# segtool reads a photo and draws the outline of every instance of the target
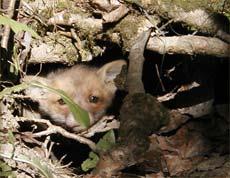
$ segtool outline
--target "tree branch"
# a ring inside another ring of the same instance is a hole
[[[161,54],[169,53],[170,54],[182,54],[197,55],[195,54],[204,55],[208,55],[220,57],[229,57],[230,54],[229,49],[229,45],[226,43],[216,38],[207,37],[201,36],[197,36],[187,35],[185,36],[161,37],[154,37],[150,38],[147,47],[148,50],[155,51]]]
[[[196,28],[199,32],[210,34],[214,36],[217,36],[221,39],[230,43],[230,35],[225,32],[225,27],[229,25],[227,24],[223,24],[222,20],[219,18],[224,18],[222,17],[217,16],[214,9],[212,9],[212,13],[209,13],[207,9],[207,2],[205,1],[203,2],[201,1],[197,3],[192,3],[189,1],[183,1],[183,3],[174,1],[165,1],[161,0],[153,1],[149,1],[141,0],[142,4],[145,9],[149,10],[154,9],[155,13],[166,18],[175,20],[173,21],[176,22],[183,22],[185,23],[191,27]],[[216,8],[223,8],[217,4],[218,3],[214,4]]]
[[[130,51],[129,57],[129,61],[130,61],[128,70],[127,81],[128,90],[130,94],[137,93],[144,93],[144,87],[142,81],[142,73],[144,60],[145,60],[143,55],[145,47],[146,44],[149,38],[151,31],[152,30],[147,30],[149,31],[144,32],[137,38],[136,42],[132,47]]]
[[[71,133],[62,128],[62,127],[54,125],[48,120],[43,119],[31,118],[33,119],[22,117],[17,117],[17,121],[32,121],[34,122],[46,124],[48,127],[45,131],[37,132],[38,133],[33,133],[33,136],[36,137],[47,136],[47,135],[59,133],[60,134],[67,138],[73,139],[80,142],[81,143],[88,145],[92,150],[96,150],[96,146],[95,143],[88,139],[73,133]]]

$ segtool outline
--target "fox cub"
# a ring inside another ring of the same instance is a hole
[[[118,60],[106,64],[100,68],[94,68],[84,65],[76,65],[69,69],[59,70],[55,72],[51,73],[46,77],[42,77],[26,76],[23,80],[28,82],[33,80],[49,86],[56,89],[60,89],[66,92],[68,96],[72,98],[74,102],[78,104],[82,108],[89,112],[90,119],[90,123],[93,124],[97,120],[104,115],[106,110],[111,103],[117,89],[115,85],[114,80],[121,71],[123,65],[127,63],[123,60]],[[25,92],[30,98],[38,103],[39,112],[49,116],[52,121],[58,125],[64,126],[73,131],[78,131],[82,129],[82,128],[76,120],[75,120],[68,107],[63,101],[60,96],[47,90],[43,88],[33,87],[29,87]]]

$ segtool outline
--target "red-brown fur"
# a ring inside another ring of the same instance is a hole
[[[60,89],[66,92],[78,105],[90,113],[91,124],[101,117],[102,117],[104,113],[107,108],[111,103],[115,93],[116,89],[113,79],[120,73],[122,66],[126,64],[124,60],[118,60],[107,64],[98,69],[96,68],[90,68],[86,66],[82,65],[77,65],[69,69],[62,70],[49,74],[46,78],[29,76],[25,79],[26,81],[31,80],[35,80],[56,89]],[[54,122],[60,125],[65,124],[66,127],[70,128],[74,131],[77,131],[83,128],[75,120],[69,109],[67,105],[59,102],[60,97],[56,94],[43,89],[40,89],[31,87],[25,92],[34,100],[38,101],[39,105],[39,109],[50,116]],[[94,96],[98,97],[98,101],[95,103],[90,102],[89,99],[90,96]]]

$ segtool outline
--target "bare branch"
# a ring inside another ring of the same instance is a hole
[[[129,9],[124,5],[120,5],[118,8],[107,14],[103,15],[104,24],[105,23],[110,23],[119,21],[120,19],[126,15],[129,11]]]
[[[69,13],[65,11],[61,11],[63,12],[58,13],[48,20],[48,24],[51,25],[73,25],[73,24],[80,28],[85,29],[92,29],[93,32],[101,31],[102,29],[102,20],[100,19],[96,19],[84,16],[85,15],[75,14],[69,14]]]
[[[103,117],[97,122],[87,130],[82,132],[82,133],[79,134],[81,135],[88,138],[94,136],[96,132],[97,133],[104,132],[108,131],[112,129],[118,129],[120,124],[119,121],[115,120],[114,117],[115,116],[105,116]]]
[[[90,140],[76,134],[72,133],[69,132],[62,128],[62,127],[54,125],[48,120],[43,119],[31,118],[33,119],[22,117],[17,117],[17,121],[32,121],[34,122],[46,124],[49,127],[44,131],[42,131],[37,133],[33,133],[33,136],[36,137],[46,136],[51,134],[55,134],[58,133],[67,138],[73,139],[80,142],[81,143],[88,145],[92,150],[96,150],[96,146],[95,143]]]
[[[144,8],[148,10],[149,9],[153,8],[156,13],[169,19],[173,19],[174,22],[183,22],[201,32],[210,34],[213,36],[217,36],[221,39],[225,41],[230,42],[230,35],[225,32],[224,30],[224,26],[228,24],[222,24],[218,18],[219,17],[214,14],[216,13],[210,13],[206,10],[205,9],[205,5],[207,5],[207,2],[194,3],[192,6],[190,1],[185,1],[182,3],[178,2],[158,0],[159,1],[142,1],[143,5]]]
[[[210,55],[220,57],[229,57],[230,53],[229,52],[229,45],[226,43],[216,38],[206,37],[202,36],[198,36],[187,35],[185,36],[162,37],[154,37],[150,38],[146,48],[149,50],[158,52],[161,54],[169,53],[170,54],[186,54],[193,55],[197,54],[204,55]]]
[[[136,41],[137,41],[132,47],[130,51],[129,58],[130,63],[129,64],[128,74],[127,79],[127,83],[128,89],[130,94],[137,93],[144,93],[144,88],[142,82],[142,74],[144,59],[145,61],[143,54],[145,49],[145,45],[147,42],[148,41],[151,30],[147,30],[149,31],[144,32],[140,35]]]

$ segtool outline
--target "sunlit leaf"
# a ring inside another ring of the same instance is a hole
[[[86,172],[87,171],[95,167],[99,160],[99,159],[98,155],[93,152],[90,152],[89,154],[89,158],[84,161],[81,165],[82,170]]]
[[[109,150],[115,143],[115,135],[113,130],[111,130],[107,132],[99,141],[96,146],[98,148],[96,149],[103,152]]]
[[[39,158],[35,157],[31,159],[30,164],[34,167],[38,169],[41,174],[47,178],[51,178],[53,177],[52,172],[44,163],[42,164],[41,165],[41,160]]]
[[[5,178],[8,177],[12,178],[16,178],[16,177],[13,172],[12,168],[4,162],[0,160],[0,177],[4,178],[5,176]]]
[[[44,88],[50,91],[59,95],[67,105],[77,122],[82,126],[87,127],[85,128],[89,127],[90,123],[88,112],[84,110],[73,101],[64,91],[47,86],[40,83],[36,81],[33,81],[29,83],[22,83],[18,85],[16,85],[12,87],[6,88],[2,91],[0,93],[0,101],[4,96],[9,95],[14,92],[18,92],[24,90],[29,87],[32,86],[43,88]]]
[[[98,142],[96,145],[97,150],[100,152],[104,152],[108,150],[113,146],[114,146],[115,142],[115,135],[113,130],[111,130],[105,134]],[[91,151],[89,154],[89,158],[84,161],[81,165],[81,167],[83,171],[87,171],[91,169],[95,168],[99,160],[99,156],[95,153]]]
[[[25,83],[21,83],[23,84],[19,84],[12,87],[8,87],[4,89],[0,92],[0,101],[4,96],[9,95],[14,92],[19,92],[29,87],[29,85]]]
[[[21,162],[29,164],[30,166],[38,169],[38,170],[44,177],[49,178],[53,178],[52,172],[46,164],[46,163],[41,161],[39,157],[32,157],[27,155],[21,154],[14,154],[14,150],[13,152],[6,152],[8,151],[1,152],[1,149],[0,152],[0,159],[1,157],[10,159]]]
[[[68,96],[65,92],[59,89],[55,89],[36,81],[33,81],[29,84],[36,87],[44,88],[54,93],[59,95],[67,105],[77,122],[81,124],[81,126],[83,126],[87,128],[90,124],[90,120],[89,117],[88,112],[84,110],[79,106],[70,98]]]
[[[30,33],[31,33],[32,36],[36,38],[40,38],[40,37],[33,29],[29,27],[25,24],[18,22],[8,17],[0,15],[0,25],[9,25],[12,30],[17,34],[17,33],[22,31],[26,31]]]
[[[8,130],[8,140],[10,144],[11,142],[12,146],[15,142],[15,138],[12,131],[10,130]]]

